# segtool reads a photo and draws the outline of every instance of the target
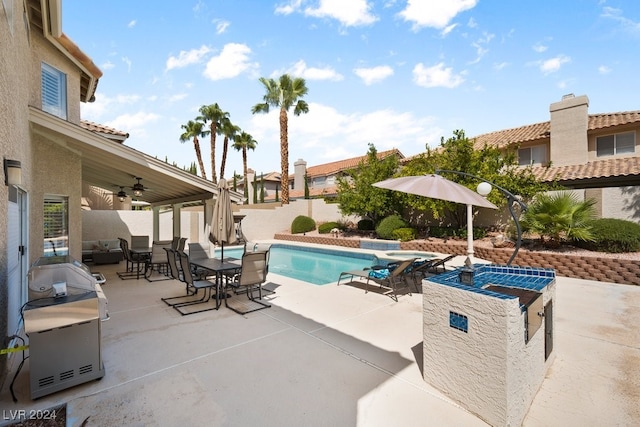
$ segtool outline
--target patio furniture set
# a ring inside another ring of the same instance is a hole
[[[178,238],[171,241],[154,241],[151,247],[129,247],[129,242],[125,239],[120,239],[122,251],[127,262],[125,271],[117,273],[121,279],[138,279],[144,276],[149,282],[174,279],[185,284],[185,294],[161,298],[165,303],[184,315],[219,309],[223,301],[226,307],[240,314],[244,314],[270,307],[268,303],[264,302],[262,285],[266,282],[268,268],[270,245],[258,244],[246,242],[241,259],[231,258],[214,258],[199,244],[189,244],[188,253],[184,250],[186,238]],[[246,302],[239,301],[235,304],[229,304],[228,299],[235,295],[245,294],[247,298]]]

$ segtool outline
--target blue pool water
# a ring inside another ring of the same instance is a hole
[[[270,251],[269,266],[269,272],[319,285],[337,282],[340,272],[367,267],[377,264],[386,264],[386,262],[379,260],[375,255],[342,251],[337,249],[312,248],[280,244],[273,244]],[[224,257],[242,258],[243,248],[224,248]],[[215,250],[215,256],[220,257],[220,250]]]

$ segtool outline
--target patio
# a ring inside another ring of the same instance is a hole
[[[0,422],[7,423],[9,410],[49,408],[67,402],[67,425],[79,426],[88,416],[88,426],[127,425],[360,425],[365,426],[414,425],[487,425],[422,380],[422,295],[402,295],[397,303],[387,297],[352,286],[316,286],[270,273],[266,287],[276,291],[267,297],[273,308],[241,316],[222,306],[220,310],[182,316],[159,299],[184,292],[184,284],[173,281],[120,280],[115,272],[124,269],[122,264],[91,266],[108,278],[103,288],[108,298],[111,319],[102,323],[102,352],[106,373],[104,378],[31,401],[29,396],[27,360],[13,387],[19,403],[13,404],[9,390],[10,374],[0,396],[4,417]],[[555,345],[556,359],[524,422],[525,426],[572,425],[638,425],[640,421],[637,399],[640,394],[640,374],[636,368],[640,359],[640,287],[610,284],[558,277],[555,323]]]

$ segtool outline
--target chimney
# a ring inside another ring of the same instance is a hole
[[[306,168],[307,162],[302,159],[298,159],[294,164],[294,184],[293,189],[305,189],[304,184],[306,172]]]
[[[586,95],[576,97],[573,93],[562,96],[562,101],[550,104],[550,159],[554,166],[586,164],[588,160],[588,138],[587,134],[588,124],[588,109],[589,101]]]

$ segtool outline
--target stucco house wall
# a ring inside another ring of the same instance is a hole
[[[28,142],[30,138],[28,116],[27,100],[30,93],[30,81],[23,77],[29,75],[31,65],[27,35],[23,21],[21,3],[19,7],[14,7],[14,13],[13,17],[7,17],[4,8],[0,6],[0,101],[0,153],[3,158],[20,161],[22,170],[22,186],[27,190],[31,188],[31,146]],[[6,231],[8,226],[7,217],[9,198],[9,187],[5,186],[3,172],[0,185],[0,337],[3,342],[7,333],[8,293],[8,284],[7,268],[8,264]],[[5,375],[8,357],[2,356],[0,360],[0,382]]]

